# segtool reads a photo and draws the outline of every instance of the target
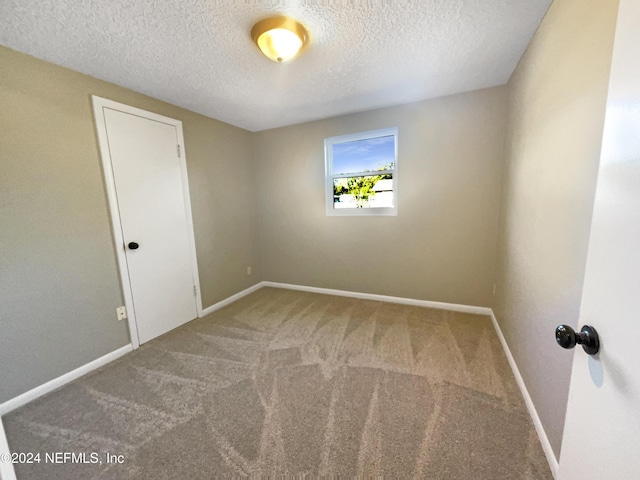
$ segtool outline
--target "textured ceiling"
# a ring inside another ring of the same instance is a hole
[[[131,89],[252,131],[255,131],[504,84],[510,76],[550,4],[549,0],[192,0],[0,0],[0,44],[13,49]],[[265,59],[250,38],[250,28],[259,19],[282,12],[296,18],[310,30],[312,44],[300,57],[289,64],[278,64]]]

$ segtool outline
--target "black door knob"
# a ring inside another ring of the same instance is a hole
[[[135,242],[132,242],[128,243],[128,248],[132,250],[134,250],[139,248],[139,244]]]
[[[581,344],[585,352],[590,355],[594,355],[598,353],[600,344],[597,332],[594,328],[588,325],[583,326],[580,332],[576,333],[570,326],[564,325],[560,325],[556,327],[555,335],[557,343],[562,347],[566,349],[570,349],[574,348],[576,344]]]

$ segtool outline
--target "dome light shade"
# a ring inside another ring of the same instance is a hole
[[[299,23],[294,20],[284,16],[280,16],[264,19],[255,24],[251,31],[252,39],[267,58],[276,62],[286,62],[296,57],[303,48],[308,44],[309,36],[305,28]]]

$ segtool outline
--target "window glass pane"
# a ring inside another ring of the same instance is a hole
[[[393,208],[393,182],[392,175],[388,175],[363,176],[343,178],[337,178],[333,180],[334,209],[357,208]]]
[[[395,144],[393,135],[385,136],[347,142],[333,144],[332,148],[333,160],[333,174],[340,174],[362,172],[389,169],[393,169],[395,157]]]

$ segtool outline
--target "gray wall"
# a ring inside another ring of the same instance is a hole
[[[94,94],[181,120],[183,124],[203,303],[206,307],[262,280],[258,246],[251,133],[72,71],[0,47],[0,204],[0,403],[129,343],[125,322],[116,322],[114,309],[123,304],[118,277],[89,94]],[[247,265],[253,266],[254,276],[246,277]]]
[[[432,100],[260,132],[255,135],[261,227],[262,256],[265,279],[279,282],[489,307],[492,300],[506,109],[506,92],[504,86]],[[394,126],[399,127],[398,154],[398,215],[394,217],[328,217],[325,213],[323,138]]]
[[[499,246],[497,295],[494,310],[557,457],[560,451],[573,353],[558,348],[552,335],[558,323],[577,324],[583,281],[590,223],[601,143],[612,47],[618,2],[614,0],[555,0],[509,82],[509,113]]]

